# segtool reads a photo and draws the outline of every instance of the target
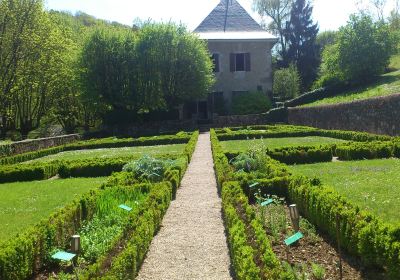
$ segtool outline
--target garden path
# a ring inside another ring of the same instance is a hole
[[[137,278],[141,280],[160,279],[200,279],[217,280],[232,279],[230,272],[230,260],[221,212],[221,200],[218,196],[212,157],[209,133],[201,133],[199,138],[192,160],[177,192],[176,200],[172,202],[163,220],[160,230],[153,240],[146,258]]]

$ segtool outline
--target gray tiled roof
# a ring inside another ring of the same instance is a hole
[[[225,32],[256,31],[264,31],[261,27],[247,12],[236,0],[229,0],[228,13],[226,25],[226,29],[224,30],[226,10],[226,0],[221,0],[220,2],[214,9],[200,24],[200,25],[193,31],[197,33],[204,32]]]

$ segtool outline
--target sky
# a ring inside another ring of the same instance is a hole
[[[46,8],[50,9],[74,12],[81,11],[101,19],[105,19],[111,21],[116,21],[131,26],[136,19],[144,20],[151,19],[155,21],[172,21],[185,24],[191,30],[195,29],[200,22],[204,19],[219,2],[221,0],[46,0]],[[319,22],[320,31],[331,30],[336,30],[341,26],[346,24],[350,14],[357,12],[359,5],[355,4],[361,0],[313,0],[314,11],[313,12],[314,21]],[[261,18],[252,9],[252,0],[238,0],[241,5],[251,14],[256,21],[260,22]],[[388,4],[386,10],[387,15],[393,7],[394,0],[388,0]]]

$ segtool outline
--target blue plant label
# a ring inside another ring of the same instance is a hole
[[[60,251],[56,253],[51,256],[54,260],[55,259],[63,261],[70,261],[77,255],[75,254],[62,251]]]
[[[272,203],[273,203],[273,199],[268,199],[264,201],[261,203],[261,206],[267,206]]]
[[[251,188],[252,188],[259,185],[259,184],[260,183],[256,182],[252,184],[248,187]]]
[[[302,238],[304,237],[302,233],[301,232],[297,232],[297,233],[286,239],[284,241],[287,246],[289,246],[296,242]]]
[[[131,211],[132,209],[132,208],[126,205],[122,204],[118,206],[120,207],[119,208],[123,209],[127,211]]]

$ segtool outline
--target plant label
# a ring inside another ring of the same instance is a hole
[[[302,238],[304,237],[302,233],[301,232],[297,232],[297,233],[286,239],[284,241],[287,246],[289,246],[296,242]]]
[[[258,186],[259,184],[260,183],[256,182],[252,184],[248,187],[251,188]]]
[[[122,204],[118,206],[120,207],[118,208],[120,208],[127,211],[131,211],[132,209],[132,208],[126,205]]]
[[[267,206],[272,203],[273,203],[273,199],[268,199],[264,201],[261,203],[261,206]]]
[[[60,251],[51,256],[54,260],[55,259],[63,261],[70,261],[77,255],[75,254],[62,251]]]

